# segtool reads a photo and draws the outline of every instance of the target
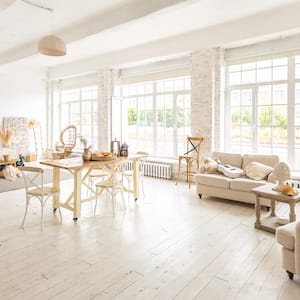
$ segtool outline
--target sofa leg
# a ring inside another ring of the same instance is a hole
[[[201,199],[202,195],[203,194],[198,193],[200,194],[198,194],[200,199]]]
[[[293,280],[294,274],[291,272],[287,270],[288,271],[286,271],[290,280]]]
[[[267,206],[265,207],[268,213],[270,211],[270,207]]]

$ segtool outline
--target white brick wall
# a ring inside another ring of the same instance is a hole
[[[114,94],[114,90],[119,84],[120,79],[119,78],[119,71],[116,69],[102,69],[98,71],[98,84],[99,94],[98,103],[99,125],[99,149],[103,151],[110,151],[111,131],[111,118],[110,120],[111,112],[111,99]]]
[[[220,48],[214,49],[203,49],[193,52],[191,56],[192,74],[191,73],[192,79],[192,135],[197,136],[204,136],[204,142],[201,149],[202,155],[209,155],[214,150],[220,148],[220,138],[222,134],[221,126],[222,122],[221,121],[222,113],[220,107],[222,100],[222,72],[224,64],[223,59],[223,52]]]

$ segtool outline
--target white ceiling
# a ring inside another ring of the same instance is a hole
[[[160,0],[84,0],[32,0],[33,3],[53,8],[53,32],[66,41],[68,54],[63,57],[47,57],[37,53],[37,44],[39,39],[51,31],[51,14],[47,11],[29,5],[20,0],[16,0],[13,4],[6,9],[0,12],[0,66],[15,61],[25,61],[39,65],[52,67],[100,56],[107,57],[112,53],[128,52],[132,49],[139,49],[145,52],[150,49],[164,48],[169,47],[160,53],[165,55],[169,52],[173,55],[177,52],[191,51],[198,48],[222,46],[229,47],[262,40],[293,34],[300,32],[300,0]]]

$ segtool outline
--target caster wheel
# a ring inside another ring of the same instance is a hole
[[[53,211],[53,213],[56,213],[57,209],[58,208],[54,208]]]
[[[78,220],[78,218],[73,218],[73,221],[76,223]]]

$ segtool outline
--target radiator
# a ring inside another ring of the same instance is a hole
[[[156,178],[167,179],[171,179],[172,173],[172,166],[169,164],[164,163],[155,161],[146,161],[144,162],[143,163],[143,167],[140,163],[141,172],[143,168],[144,170],[144,176],[147,176]],[[133,162],[129,161],[126,167],[127,170],[132,170],[132,163]]]

